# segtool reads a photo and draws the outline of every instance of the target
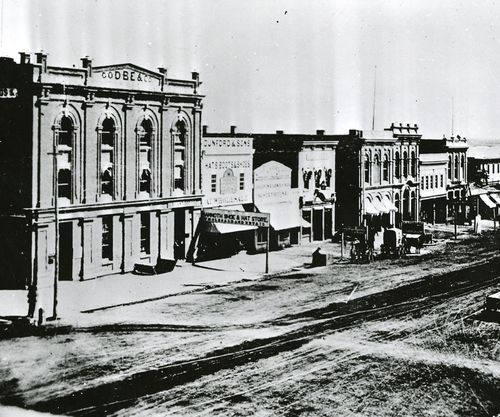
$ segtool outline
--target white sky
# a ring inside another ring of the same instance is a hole
[[[155,70],[165,64],[173,77],[190,78],[191,70],[198,70],[203,81],[204,107],[203,124],[209,124],[209,131],[227,131],[231,124],[238,125],[238,131],[270,132],[279,129],[289,132],[313,133],[316,129],[326,129],[327,133],[344,133],[351,128],[367,130],[371,128],[374,70],[377,66],[376,129],[387,127],[391,122],[418,123],[424,135],[438,137],[451,134],[451,97],[455,103],[455,133],[474,138],[497,138],[500,132],[500,2],[489,1],[427,0],[338,0],[192,0],[3,0],[2,54],[17,58],[17,52],[45,50],[49,53],[49,65],[80,65],[80,57],[90,54],[95,65],[129,62]]]

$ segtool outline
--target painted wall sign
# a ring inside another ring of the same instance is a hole
[[[262,227],[269,227],[269,213],[258,213],[229,210],[211,209],[204,209],[202,212],[202,216],[205,221],[215,223],[235,224]]]
[[[161,88],[161,84],[162,76],[146,69],[134,65],[127,64],[123,65],[117,65],[102,67],[95,67],[90,81],[92,84],[102,86],[114,86],[122,88],[135,89],[157,90]]]
[[[208,207],[252,203],[252,168],[253,150],[251,138],[203,138],[202,143],[202,176],[203,206]]]
[[[18,96],[18,92],[17,88],[13,88],[4,87],[0,88],[0,98],[17,98]]]
[[[261,203],[267,204],[282,203],[293,203],[297,194],[292,191],[291,184],[291,169],[282,164],[275,161],[271,161],[262,165],[258,168],[254,170],[254,198],[256,204]]]

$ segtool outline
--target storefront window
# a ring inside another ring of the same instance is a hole
[[[267,242],[267,228],[263,227],[259,227],[257,230],[257,243],[263,243]]]
[[[112,216],[107,216],[102,218],[102,257],[103,261],[108,261],[112,260],[113,256],[113,233],[112,220],[113,220]]]
[[[141,253],[146,254],[150,254],[150,213],[141,213],[140,218],[140,241]]]

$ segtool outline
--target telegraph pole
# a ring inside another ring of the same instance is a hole
[[[55,233],[54,273],[53,296],[53,312],[51,319],[56,321],[57,317],[58,289],[59,271],[59,216],[58,193],[58,163],[57,158],[58,154],[57,147],[57,135],[54,135],[53,146],[53,151],[51,154],[53,157],[53,187],[54,209]]]

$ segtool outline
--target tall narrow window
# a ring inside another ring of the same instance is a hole
[[[153,128],[151,121],[145,118],[141,123],[138,134],[139,138],[139,193],[144,196],[151,196],[151,183],[152,161],[152,150]]]
[[[444,176],[442,173],[440,176],[440,187],[443,188],[444,186]]]
[[[395,177],[398,179],[402,178],[401,177],[401,165],[400,154],[397,150],[395,153]]]
[[[240,173],[239,176],[239,190],[244,190],[245,182],[245,177],[244,173]]]
[[[57,146],[57,150],[58,154],[57,158],[58,174],[58,198],[65,198],[71,201],[73,184],[72,172],[73,170],[73,148],[74,126],[72,121],[68,116],[63,116],[61,119],[58,131]]]
[[[370,183],[370,160],[368,155],[369,154],[365,155],[364,166],[364,177],[365,183]]]
[[[403,177],[408,177],[408,165],[409,163],[408,154],[405,150],[405,152],[403,152]]]
[[[141,213],[140,218],[140,243],[141,253],[146,254],[150,254],[150,213],[146,212],[147,213]]]
[[[381,169],[380,158],[378,153],[377,152],[374,156],[373,173],[373,183],[375,184],[379,184],[381,179]]]
[[[452,158],[450,155],[448,158],[448,179],[451,180],[452,178],[453,171],[452,170]]]
[[[416,177],[417,173],[417,164],[416,155],[414,151],[412,151],[411,154],[411,175],[414,179]]]
[[[459,180],[460,168],[460,162],[459,157],[457,154],[455,157],[454,178],[455,180]]]
[[[114,146],[115,130],[115,125],[113,119],[109,118],[105,118],[102,124],[100,132],[100,161],[101,167],[100,171],[101,179],[101,195],[109,198],[110,200],[114,195],[114,184],[113,179],[115,164]]]
[[[113,259],[113,216],[107,216],[102,218],[102,258],[103,262],[110,261]]]
[[[180,120],[175,124],[174,135],[174,188],[184,191],[185,189],[185,162],[187,139],[188,134],[185,122]]]
[[[384,154],[383,165],[383,181],[389,181],[389,159],[387,154]]]
[[[216,174],[212,174],[211,177],[211,192],[216,192],[217,190],[217,176]]]

